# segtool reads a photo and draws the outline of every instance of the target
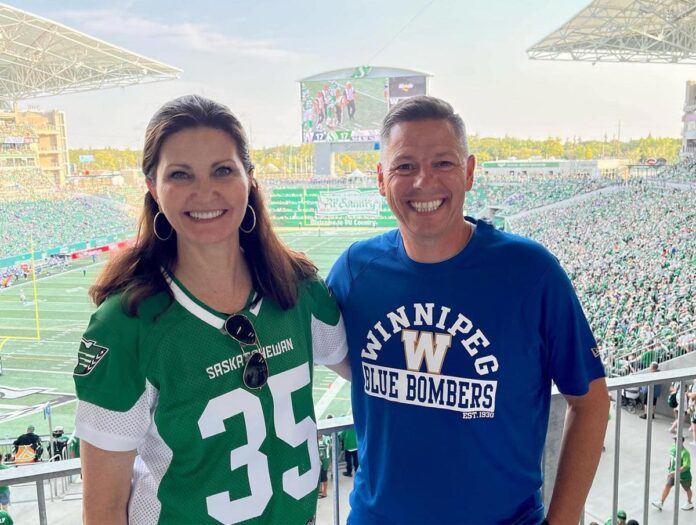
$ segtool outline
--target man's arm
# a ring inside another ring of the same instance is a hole
[[[599,462],[608,420],[609,398],[605,378],[598,378],[591,382],[588,393],[582,396],[565,396],[568,406],[556,480],[547,516],[550,525],[577,524]]]

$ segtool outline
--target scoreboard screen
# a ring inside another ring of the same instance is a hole
[[[381,123],[390,106],[406,98],[417,95],[424,95],[426,91],[426,77],[422,75],[401,77],[372,77],[346,78],[331,80],[308,80],[300,82],[302,111],[302,139],[303,143],[323,142],[378,141]]]

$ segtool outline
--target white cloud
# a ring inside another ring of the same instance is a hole
[[[280,47],[278,43],[272,40],[259,40],[223,34],[207,24],[185,22],[166,24],[162,22],[118,10],[99,9],[97,10],[63,11],[54,14],[55,19],[65,20],[66,25],[77,24],[82,31],[94,36],[98,35],[104,39],[116,37],[127,39],[134,38],[156,40],[162,45],[170,46],[184,50],[201,52],[213,54],[224,53],[228,56],[250,57],[273,61],[284,61],[300,58],[299,54]]]

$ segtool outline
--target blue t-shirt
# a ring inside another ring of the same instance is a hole
[[[359,465],[351,498],[350,524],[425,524],[538,523],[543,519],[541,458],[548,420],[552,379],[563,394],[584,395],[591,381],[604,375],[596,344],[571,283],[553,255],[535,241],[499,231],[480,220],[467,247],[449,260],[431,264],[414,262],[407,256],[398,230],[352,245],[334,264],[327,281],[341,306],[347,331],[352,373],[352,405],[359,446]]]

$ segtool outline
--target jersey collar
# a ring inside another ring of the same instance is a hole
[[[185,287],[176,277],[162,268],[161,270],[165,279],[169,286],[174,298],[183,308],[196,317],[218,330],[222,329],[224,322],[229,315],[211,308],[197,298],[189,291]],[[257,294],[252,288],[242,311],[246,311],[256,317],[258,316],[263,298],[254,304]]]

